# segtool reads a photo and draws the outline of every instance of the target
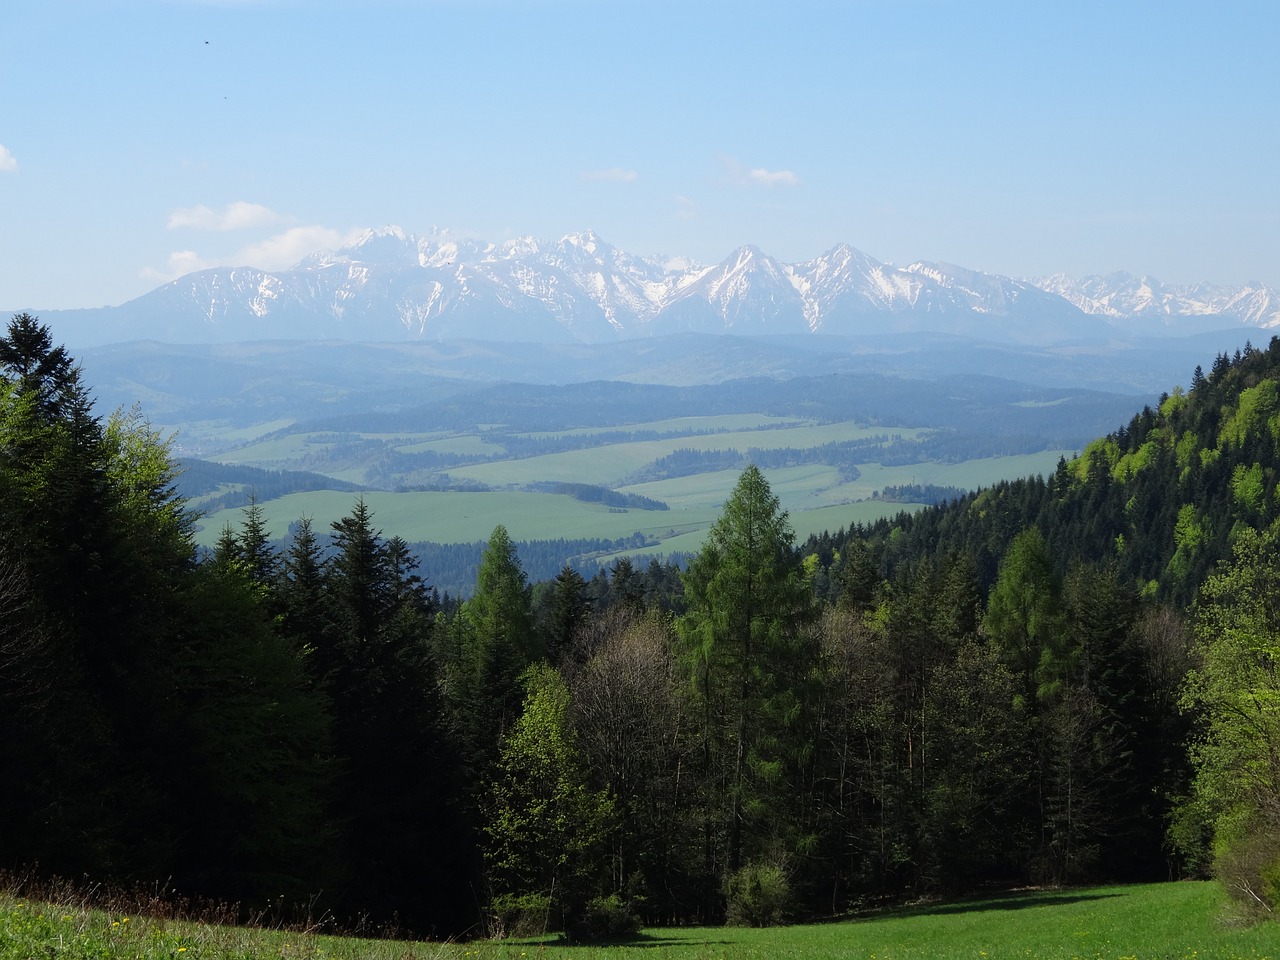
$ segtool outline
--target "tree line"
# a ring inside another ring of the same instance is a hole
[[[1244,902],[1273,908],[1280,899],[1280,709],[1275,676],[1280,345],[1244,351],[1044,480],[1002,485],[916,515],[795,545],[788,519],[757,466],[747,466],[688,569],[620,562],[590,582],[572,568],[532,585],[504,527],[486,542],[468,600],[442,601],[406,542],[383,533],[362,500],[327,531],[300,520],[280,545],[252,502],[207,557],[197,552],[166,444],[135,412],[98,417],[73,361],[34,317],[15,316],[0,347],[0,760],[1,860],[74,876],[174,883],[183,892],[256,904],[282,896],[422,934],[559,929],[576,938],[622,933],[642,923],[770,922],[835,914],[869,901],[1006,884],[1163,878],[1216,870]],[[1172,508],[1154,503],[1156,476],[1171,484]]]

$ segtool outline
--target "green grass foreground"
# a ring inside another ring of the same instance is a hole
[[[451,944],[368,940],[157,919],[72,906],[48,905],[0,893],[0,960],[39,958],[135,958],[139,960],[310,958],[386,958],[390,960],[530,960],[562,958],[733,960],[740,958],[857,958],[863,960],[1006,960],[1029,957],[1038,960],[1155,960],[1280,960],[1280,923],[1245,926],[1230,919],[1220,888],[1211,883],[1192,882],[1003,894],[984,899],[904,908],[860,919],[765,929],[724,928],[650,929],[628,944],[568,947],[553,939]]]

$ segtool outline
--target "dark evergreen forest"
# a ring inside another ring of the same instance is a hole
[[[469,600],[442,600],[422,559],[356,499],[349,515],[322,531],[301,520],[283,545],[270,542],[255,504],[207,557],[197,552],[167,445],[134,410],[100,416],[73,360],[35,317],[15,316],[0,344],[0,756],[0,865],[120,883],[168,881],[180,894],[257,905],[285,900],[423,935],[558,929],[571,938],[616,935],[643,923],[766,923],[836,914],[870,902],[1022,884],[1175,878],[1216,872],[1241,902],[1267,914],[1280,903],[1280,340],[1227,357],[1047,477],[1008,482],[882,524],[825,535],[800,546],[757,464],[747,465],[702,550],[687,566],[618,564],[589,581],[572,569],[532,584],[502,526],[483,547]]]

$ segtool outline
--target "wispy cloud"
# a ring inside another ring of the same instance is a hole
[[[142,279],[157,283],[166,283],[190,273],[215,267],[239,266],[271,271],[287,269],[309,255],[320,251],[337,249],[353,242],[365,232],[362,228],[344,232],[318,225],[294,227],[243,247],[228,256],[205,257],[192,250],[181,250],[170,253],[163,268],[145,267],[139,272]]]
[[[802,180],[791,170],[781,170],[773,171],[762,168],[753,168],[748,173],[748,177],[751,183],[767,186],[798,186]]]
[[[187,274],[212,267],[217,264],[202,259],[194,250],[174,251],[169,255],[164,269],[157,269],[149,266],[142,269],[138,274],[141,278],[150,282],[161,283],[169,282]]]
[[[638,171],[615,167],[607,169],[591,171],[586,171],[581,174],[581,179],[591,181],[626,182],[633,182],[639,178]]]
[[[240,263],[265,270],[276,270],[290,267],[306,256],[319,251],[336,249],[353,242],[365,232],[361,228],[344,233],[327,227],[315,225],[294,227],[247,247],[237,255]]]
[[[167,225],[169,229],[186,228],[215,231],[226,231],[267,226],[277,223],[286,218],[262,205],[243,201],[235,201],[220,211],[202,205],[174,210],[169,216]]]
[[[0,144],[0,172],[17,172],[19,168],[18,162],[12,153],[2,144]]]
[[[693,200],[686,196],[680,195],[676,197],[676,219],[686,221],[695,219],[697,212],[697,206]]]
[[[749,168],[739,162],[736,158],[722,156],[721,161],[724,165],[730,180],[734,183],[745,186],[782,187],[798,187],[803,181],[793,170],[771,170],[761,167]]]

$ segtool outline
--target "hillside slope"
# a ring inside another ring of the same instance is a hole
[[[1033,477],[999,484],[956,501],[858,531],[879,548],[888,571],[910,558],[942,557],[957,551],[977,557],[984,582],[992,583],[998,561],[1015,533],[1028,526],[1039,527],[1054,557],[1064,566],[1068,558],[1112,565],[1119,577],[1139,583],[1144,593],[1186,604],[1214,565],[1229,555],[1234,533],[1243,525],[1261,529],[1280,516],[1276,482],[1280,476],[1280,338],[1273,338],[1265,350],[1247,346],[1232,357],[1220,353],[1207,376],[1197,366],[1188,391],[1163,395],[1157,409],[1144,408],[1129,424],[1089,444],[1078,458],[1062,463],[1051,478]]]

